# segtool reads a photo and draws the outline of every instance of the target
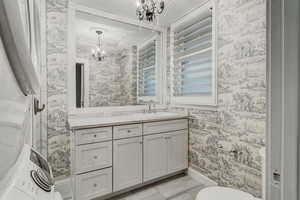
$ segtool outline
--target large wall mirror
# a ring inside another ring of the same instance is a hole
[[[72,71],[72,81],[69,83],[72,84],[73,91],[69,96],[72,100],[72,107],[79,108],[110,106],[116,106],[137,105],[149,101],[160,102],[161,93],[160,89],[163,52],[163,39],[161,31],[117,20],[104,16],[92,14],[84,11],[76,10],[74,24],[74,36],[73,40],[75,40]]]

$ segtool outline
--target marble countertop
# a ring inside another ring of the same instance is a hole
[[[171,120],[176,119],[187,118],[188,116],[189,115],[169,112],[159,112],[155,113],[136,113],[128,115],[115,116],[101,117],[89,117],[79,118],[81,117],[68,119],[68,124],[69,122],[70,129],[77,129],[90,128],[108,126],[116,125],[120,125],[136,123],[149,122],[165,120]]]

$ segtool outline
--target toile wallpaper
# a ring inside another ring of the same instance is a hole
[[[127,47],[119,46],[116,42],[110,43],[104,46],[110,46],[115,48],[106,48],[106,56],[104,60],[100,62],[96,61],[90,54],[92,46],[88,44],[81,40],[80,42],[77,42],[77,58],[83,59],[88,61],[89,69],[89,107],[111,106],[136,105],[136,76],[132,74],[136,74],[136,62],[137,58],[135,46],[131,47]]]
[[[257,197],[261,196],[262,182],[261,183],[262,159],[258,152],[265,144],[266,100],[266,0],[217,0],[217,14],[218,28],[217,32],[218,42],[218,105],[216,109],[207,110],[197,107],[187,107],[171,105],[171,109],[177,111],[187,111],[191,114],[190,127],[190,135],[189,158],[190,166],[222,185],[237,188],[253,194]],[[47,126],[48,134],[48,157],[54,170],[54,174],[57,178],[69,176],[69,137],[66,125],[67,114],[66,107],[66,85],[67,53],[67,12],[68,0],[47,0],[47,94],[48,102],[47,106],[48,114]],[[236,150],[238,154],[232,154],[231,150]],[[132,91],[137,90],[133,86]]]
[[[67,129],[67,64],[68,60],[67,53],[67,20],[68,0],[46,0],[46,19],[47,23],[46,28],[46,52],[47,64],[46,62],[47,70],[46,72],[47,76],[47,121],[46,125],[47,129],[47,142],[48,144],[47,149],[48,159],[52,167],[54,176],[57,177],[64,177],[70,175],[70,162],[69,133]]]
[[[216,109],[209,109],[205,110],[194,107],[185,107],[173,105],[172,110],[187,111],[191,114],[190,127],[190,132],[189,161],[191,166],[220,185],[234,187],[250,193],[258,197],[262,196],[262,158],[258,152],[265,144],[266,108],[266,0],[217,0],[217,28],[218,50],[217,56],[218,84],[218,105]],[[232,153],[233,150],[237,151],[237,154]]]

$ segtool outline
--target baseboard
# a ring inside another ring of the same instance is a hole
[[[188,175],[194,179],[202,183],[203,183],[208,186],[217,186],[218,184],[218,183],[203,175],[199,172],[194,169],[190,168],[188,168]]]
[[[67,200],[72,199],[72,191],[71,184],[72,186],[70,178],[66,178],[66,179],[59,180],[55,182],[55,187],[57,191],[61,194],[64,200]]]
[[[67,200],[72,199],[72,195],[71,180],[68,178],[66,178],[58,181],[57,180],[55,184],[56,186],[56,190],[61,193],[62,196],[64,200]],[[200,173],[194,169],[190,168],[188,168],[187,172],[190,177],[208,186],[216,186],[218,185],[217,182],[216,182],[205,176]]]

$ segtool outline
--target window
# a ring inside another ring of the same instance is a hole
[[[156,80],[157,73],[156,75],[157,57],[157,41],[156,39],[152,39],[138,49],[138,93],[139,99],[146,100],[144,101],[151,100],[155,100],[157,91],[156,92],[156,87],[157,83],[156,82],[157,78]]]
[[[172,42],[171,40],[172,58],[172,103],[184,104],[215,105],[215,85],[214,46],[214,23],[211,3],[208,3],[171,26],[171,34]]]

